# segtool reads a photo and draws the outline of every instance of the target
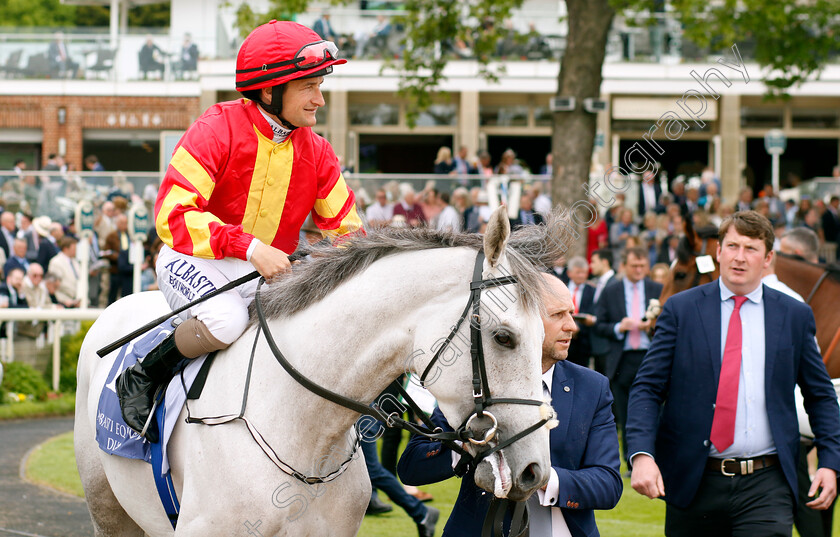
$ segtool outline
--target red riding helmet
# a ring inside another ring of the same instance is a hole
[[[239,92],[280,85],[294,79],[325,75],[331,72],[333,65],[346,63],[346,60],[337,58],[338,50],[334,43],[324,40],[312,30],[295,22],[274,20],[262,25],[251,32],[241,45],[236,61],[236,88]]]

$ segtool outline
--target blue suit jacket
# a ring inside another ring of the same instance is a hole
[[[605,373],[608,378],[612,379],[617,372],[621,359],[625,342],[628,332],[623,333],[617,338],[614,331],[614,325],[620,322],[623,318],[628,316],[627,311],[624,284],[624,279],[618,278],[604,288],[595,307],[595,314],[598,320],[593,328],[595,334],[607,341],[609,346],[605,356]],[[662,285],[646,277],[644,281],[645,300],[644,307],[646,308],[652,299],[658,299],[662,290]]]
[[[612,509],[619,501],[623,486],[621,478],[617,435],[611,408],[612,398],[607,379],[599,373],[562,360],[555,366],[552,384],[552,403],[560,425],[550,431],[550,454],[552,467],[557,472],[560,485],[557,506],[563,508],[563,514],[573,537],[590,537],[598,535],[593,509]],[[415,435],[411,439],[398,464],[398,474],[405,484],[422,485],[441,481],[454,476],[451,450],[440,443]],[[464,476],[456,503],[444,531],[446,537],[479,537],[492,495],[475,486],[474,475],[470,472]],[[433,422],[447,430],[452,430],[440,410],[436,409],[432,416]]]
[[[647,452],[654,456],[663,476],[667,502],[681,508],[687,507],[696,494],[710,449],[710,435],[721,365],[721,307],[719,281],[676,294],[668,299],[657,321],[654,338],[635,379],[629,398],[627,430],[628,453]],[[805,406],[816,436],[820,466],[840,470],[840,415],[837,398],[815,343],[815,321],[810,307],[764,285],[763,290],[765,325],[765,391],[767,411],[772,435],[786,480],[796,496],[797,492],[796,464],[798,459],[799,435],[793,385],[800,384],[805,401]]]

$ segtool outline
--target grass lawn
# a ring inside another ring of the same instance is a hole
[[[609,511],[596,511],[597,524],[603,537],[654,537],[663,535],[665,508],[664,502],[643,497],[630,488],[629,479],[625,479],[623,495],[617,507]],[[26,470],[28,479],[80,496],[84,496],[76,468],[73,450],[73,432],[68,432],[49,440],[34,450],[29,459]],[[393,511],[383,515],[365,517],[359,533],[359,537],[388,537],[416,535],[416,526],[403,510],[395,506]],[[445,482],[421,487],[435,496],[430,504],[441,510],[441,517],[436,535],[440,536],[458,493],[460,481],[454,478]],[[834,535],[840,535],[840,516],[834,516]],[[381,500],[388,501],[387,497],[380,493]],[[793,537],[798,537],[798,533],[794,530]]]
[[[73,443],[73,431],[52,438],[35,448],[30,455],[26,467],[26,477],[34,482],[52,487],[59,490],[82,497],[84,496],[76,465]]]

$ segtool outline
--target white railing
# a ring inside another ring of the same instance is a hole
[[[50,322],[53,336],[52,345],[52,391],[59,391],[61,344],[61,339],[64,321],[96,320],[104,310],[99,308],[79,309],[51,309],[29,308],[0,308],[0,322],[7,321],[6,328],[6,346],[5,351],[2,355],[3,361],[8,362],[12,361],[14,356],[14,321],[45,321]]]

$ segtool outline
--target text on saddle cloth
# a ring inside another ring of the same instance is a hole
[[[96,429],[96,439],[101,450],[107,453],[126,458],[141,459],[151,463],[150,444],[137,433],[126,425],[122,417],[116,387],[116,379],[126,369],[130,367],[161,343],[173,330],[171,322],[165,321],[142,336],[126,344],[121,347],[108,375],[100,396],[97,410]],[[207,355],[189,361],[183,372],[183,385],[181,374],[176,375],[170,382],[165,393],[164,404],[166,408],[166,423],[158,427],[162,431],[161,440],[164,445],[162,471],[167,473],[169,466],[165,446],[171,434],[187,396],[184,387],[189,391]]]

